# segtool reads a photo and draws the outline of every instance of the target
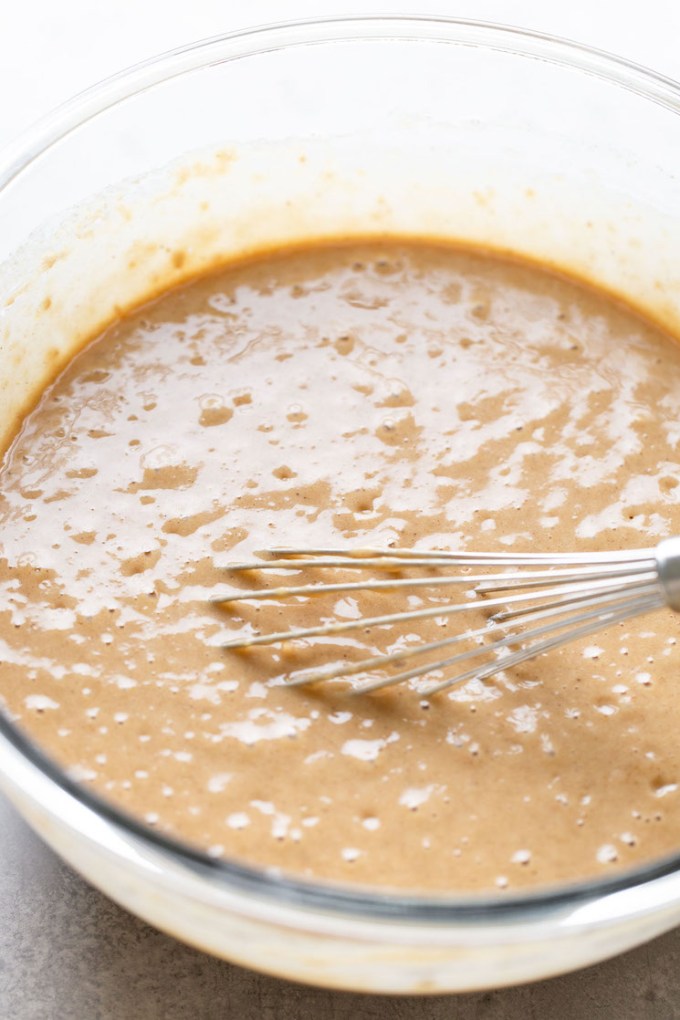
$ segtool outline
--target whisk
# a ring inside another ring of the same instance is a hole
[[[333,622],[322,621],[315,626],[255,634],[228,641],[223,647],[233,649],[279,644],[433,618],[464,617],[470,610],[483,608],[490,615],[483,627],[457,629],[443,638],[356,661],[307,670],[286,679],[289,685],[309,684],[374,671],[389,672],[353,688],[353,693],[364,693],[434,673],[441,677],[421,692],[427,696],[472,680],[483,680],[572,641],[665,606],[680,612],[680,536],[662,541],[656,548],[575,554],[449,552],[387,549],[280,548],[254,554],[261,559],[227,565],[230,572],[267,571],[306,572],[336,568],[373,572],[373,576],[334,583],[307,581],[284,586],[238,589],[215,595],[212,601],[223,604],[269,600],[280,602],[307,600],[323,594],[458,587],[464,599],[407,611]],[[385,577],[383,573],[426,568],[428,576]],[[444,649],[453,649],[434,661],[422,659]],[[413,658],[421,659],[416,666],[401,668]],[[456,648],[466,641],[473,647]]]

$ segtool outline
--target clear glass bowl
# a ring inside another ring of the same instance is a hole
[[[336,235],[426,235],[460,239],[533,257],[594,280],[680,333],[680,189],[676,178],[680,139],[680,88],[658,75],[584,46],[508,28],[441,18],[365,17],[288,24],[212,39],[152,60],[89,90],[38,124],[0,158],[0,389],[5,410],[0,430],[7,437],[32,394],[78,346],[122,309],[229,256],[293,240]],[[424,898],[300,881],[214,859],[153,831],[68,778],[6,717],[0,717],[0,783],[24,816],[63,857],[119,903],[168,932],[229,960],[302,981],[364,991],[438,992],[499,986],[566,971],[621,951],[673,926],[680,918],[680,856],[605,880],[517,895]]]

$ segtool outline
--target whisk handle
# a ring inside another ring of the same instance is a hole
[[[680,612],[680,537],[673,537],[660,542],[655,551],[659,581],[663,588],[669,607]]]

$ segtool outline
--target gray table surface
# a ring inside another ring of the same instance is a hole
[[[414,999],[344,994],[311,989],[244,971],[185,947],[130,916],[88,886],[39,841],[0,796],[0,1020],[209,1020],[213,1018],[323,1020],[376,1020],[383,1017],[414,1020],[680,1020],[680,929],[624,956],[576,974],[518,988],[472,995]],[[194,0],[188,5],[161,0],[120,0],[107,4],[84,0],[23,0],[19,5],[0,0],[0,146],[56,103],[110,73],[161,50],[224,31],[270,21],[331,14],[400,9],[501,21],[567,36],[619,53],[680,79],[680,4],[675,0],[647,0],[642,6],[629,0],[572,0],[566,4],[539,0],[341,0],[248,0],[248,4],[217,0]]]

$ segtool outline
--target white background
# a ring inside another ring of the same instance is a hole
[[[680,976],[675,962],[680,952],[680,930],[619,959],[577,974],[521,989],[437,1000],[374,999],[308,990],[244,972],[185,948],[132,919],[91,890],[45,849],[0,797],[0,1017],[15,1020],[158,1020],[226,1018],[273,1020],[278,1017],[361,1020],[388,1016],[403,1020],[516,1020],[533,1017],[560,1020],[669,1020],[680,1015]],[[564,36],[609,50],[680,80],[680,0],[454,0],[404,4],[292,0],[7,0],[0,0],[0,147],[58,103],[105,76],[166,49],[230,30],[291,18],[397,10],[499,21]]]
[[[128,65],[163,51],[204,37],[272,21],[347,13],[362,13],[399,10],[410,13],[430,13],[503,22],[563,36],[604,48],[680,79],[680,4],[675,0],[493,0],[435,0],[387,3],[353,0],[157,0],[0,0],[0,145],[22,130],[25,125],[74,93]]]

